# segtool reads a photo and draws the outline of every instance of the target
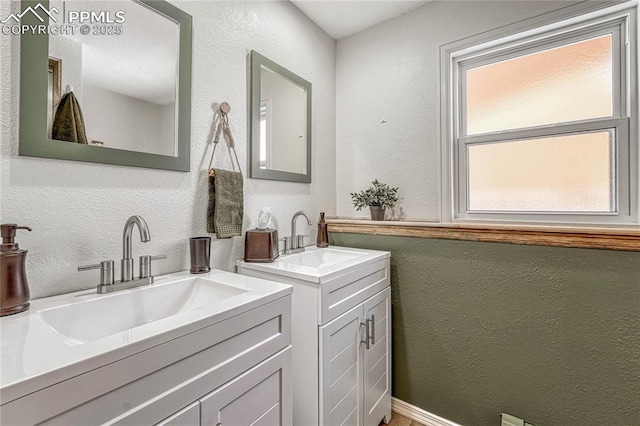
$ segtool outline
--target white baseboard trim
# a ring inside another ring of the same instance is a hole
[[[461,425],[424,410],[392,396],[392,411],[397,413],[410,419],[428,426],[461,426]]]

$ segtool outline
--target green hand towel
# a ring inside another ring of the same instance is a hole
[[[55,117],[52,126],[52,139],[57,140],[66,141],[84,144],[88,144],[87,140],[84,121],[80,106],[73,92],[69,92],[63,96],[56,110]]]
[[[226,170],[214,169],[215,177],[209,177],[209,199],[207,211],[207,232],[211,233],[215,232],[218,239],[229,238],[242,235],[243,207],[243,178],[242,173]]]

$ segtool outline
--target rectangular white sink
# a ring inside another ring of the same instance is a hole
[[[338,250],[331,248],[323,248],[325,249],[301,252],[296,254],[282,257],[279,261],[283,263],[287,263],[306,267],[319,269],[332,267],[338,264],[352,260],[358,257],[365,256],[367,252],[362,252],[342,250]]]
[[[389,253],[375,250],[332,246],[327,248],[307,247],[304,252],[281,256],[271,263],[260,263],[238,262],[240,268],[259,271],[317,283],[345,273],[378,260],[389,257]]]
[[[97,294],[96,288],[31,301],[30,309],[21,313],[0,318],[0,393],[3,398],[17,397],[137,353],[233,317],[290,294],[292,288],[285,284],[253,278],[218,270],[200,275],[192,275],[187,271],[156,277],[155,284],[106,294]]]
[[[129,291],[117,292],[95,299],[73,303],[39,311],[38,313],[46,324],[58,334],[67,345],[72,346],[81,344],[192,310],[217,304],[231,297],[247,292],[249,290],[231,286],[204,278],[194,277],[183,280],[133,289]]]

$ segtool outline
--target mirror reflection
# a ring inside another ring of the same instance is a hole
[[[306,90],[266,67],[264,65],[261,69],[260,114],[260,169],[266,169],[305,174],[307,149],[306,138]]]
[[[252,50],[251,55],[251,116],[250,177],[255,178],[310,183],[311,179],[311,83],[278,64]]]
[[[73,34],[49,35],[49,63],[47,129],[49,138],[111,148],[170,156],[178,156],[177,111],[178,65],[180,28],[176,21],[136,1],[75,1],[70,3],[75,10],[97,10],[125,18],[125,22],[98,26],[85,26],[90,31],[85,35],[80,30]],[[65,10],[65,1],[54,0],[49,3],[59,10]]]

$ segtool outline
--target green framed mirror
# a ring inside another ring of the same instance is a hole
[[[22,12],[31,9],[39,13],[24,13],[20,25],[43,25],[43,19],[48,31],[25,31],[21,35],[19,155],[189,172],[190,168],[192,32],[192,16],[167,2],[151,0],[85,1],[64,2],[59,0],[30,1],[22,0]]]
[[[311,83],[255,51],[250,52],[250,112],[249,177],[253,178],[307,183],[311,183],[311,121],[312,87]]]

